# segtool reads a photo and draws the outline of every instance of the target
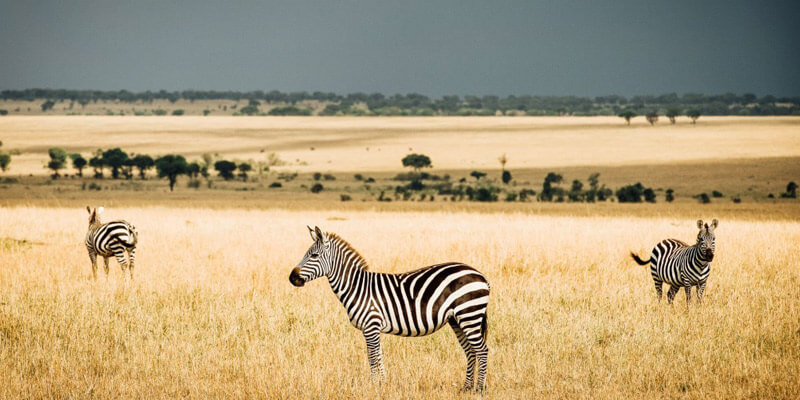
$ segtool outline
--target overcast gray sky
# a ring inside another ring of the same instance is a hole
[[[157,90],[168,89],[258,90],[408,93],[417,92],[430,95],[459,94],[624,95],[699,92],[712,94],[727,92],[800,96],[800,1],[705,1],[701,0],[547,1],[433,1],[328,0],[288,1],[111,1],[0,1],[0,89],[44,88]]]

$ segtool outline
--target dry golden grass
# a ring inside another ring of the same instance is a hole
[[[289,285],[288,274],[309,244],[305,223],[340,233],[365,255],[375,271],[400,271],[447,260],[462,260],[482,270],[491,281],[489,398],[796,398],[800,363],[800,274],[796,257],[800,226],[797,222],[721,220],[717,240],[717,253],[704,305],[687,310],[682,293],[673,307],[655,303],[650,272],[628,260],[628,250],[647,252],[655,242],[668,236],[690,241],[695,233],[694,219],[610,217],[571,217],[453,212],[298,211],[171,208],[162,207],[108,209],[106,220],[125,217],[141,232],[135,282],[126,287],[115,263],[109,278],[91,282],[89,262],[82,244],[86,223],[85,209],[43,208],[0,208],[0,397],[7,398],[410,398],[455,399],[466,362],[453,334],[446,329],[426,338],[383,337],[389,379],[381,386],[370,383],[363,339],[350,323],[324,280],[299,289]]]
[[[666,123],[650,126],[642,119],[628,126],[618,117],[274,117],[185,117],[10,116],[0,118],[0,138],[7,148],[22,150],[23,154],[13,159],[11,174],[47,174],[44,168],[48,147],[61,146],[72,152],[90,153],[98,148],[121,147],[129,152],[155,154],[178,152],[196,160],[204,152],[219,153],[224,157],[263,161],[268,153],[275,152],[292,164],[285,169],[304,171],[396,171],[402,168],[400,158],[411,152],[421,152],[431,157],[437,169],[457,169],[462,170],[498,168],[497,157],[506,152],[510,169],[663,164],[694,160],[719,160],[800,156],[800,117],[702,117],[695,126],[682,119],[676,126]]]

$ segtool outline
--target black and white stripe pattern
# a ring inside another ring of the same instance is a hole
[[[129,270],[131,279],[133,279],[133,273],[136,245],[138,241],[138,234],[133,225],[123,220],[118,220],[103,224],[100,220],[99,214],[103,212],[103,206],[93,210],[87,207],[89,214],[89,226],[85,241],[86,246],[92,265],[93,278],[97,278],[97,255],[104,257],[104,269],[107,277],[109,272],[109,257],[115,256],[123,271]]]
[[[662,296],[662,284],[666,283],[671,286],[666,296],[670,305],[681,286],[685,289],[687,304],[690,300],[692,286],[697,286],[697,298],[701,303],[710,271],[710,264],[715,254],[715,230],[719,222],[715,218],[711,224],[704,224],[702,220],[697,220],[697,225],[700,230],[697,236],[697,241],[695,245],[691,246],[679,240],[673,239],[666,239],[656,245],[653,249],[649,260],[642,260],[635,253],[630,254],[639,265],[651,264],[651,274],[655,284],[656,293],[659,300]]]
[[[366,341],[372,377],[385,376],[380,339],[380,334],[385,333],[403,336],[421,336],[431,334],[448,323],[454,331],[467,357],[467,368],[463,390],[483,390],[485,383],[488,351],[487,342],[487,308],[490,289],[487,280],[480,272],[465,264],[455,262],[439,264],[402,274],[387,274],[368,271],[366,261],[345,241],[333,233],[323,233],[318,227],[313,230],[309,228],[314,243],[306,253],[303,259],[290,274],[290,282],[296,286],[302,286],[307,282],[326,275],[333,290],[344,306],[352,324],[363,332]],[[478,371],[477,382],[473,381],[476,367]]]

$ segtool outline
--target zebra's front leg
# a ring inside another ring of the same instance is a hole
[[[451,318],[449,322],[450,325],[454,331],[458,339],[459,343],[464,351],[467,359],[466,376],[462,391],[472,391],[474,387],[474,376],[476,361],[476,356],[463,330],[454,319]]]
[[[691,297],[691,286],[686,286],[685,288],[684,286],[686,297],[687,307],[689,306]]]
[[[370,368],[370,375],[373,380],[381,380],[386,377],[386,373],[383,362],[382,355],[382,351],[380,339],[380,330],[376,327],[372,328],[368,328],[363,331],[366,343]]]
[[[706,282],[699,283],[696,292],[698,303],[698,304],[702,304],[703,300],[704,293],[706,285]]]
[[[671,305],[675,296],[679,290],[680,288],[677,286],[671,285],[669,291],[667,292],[667,296],[668,304],[670,304]]]

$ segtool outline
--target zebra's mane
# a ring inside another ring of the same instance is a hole
[[[356,266],[363,270],[368,270],[369,267],[367,262],[363,256],[349,243],[338,235],[334,233],[327,232],[326,235],[328,236],[329,240],[337,244],[341,248],[350,252],[351,252],[354,257],[355,262]]]

